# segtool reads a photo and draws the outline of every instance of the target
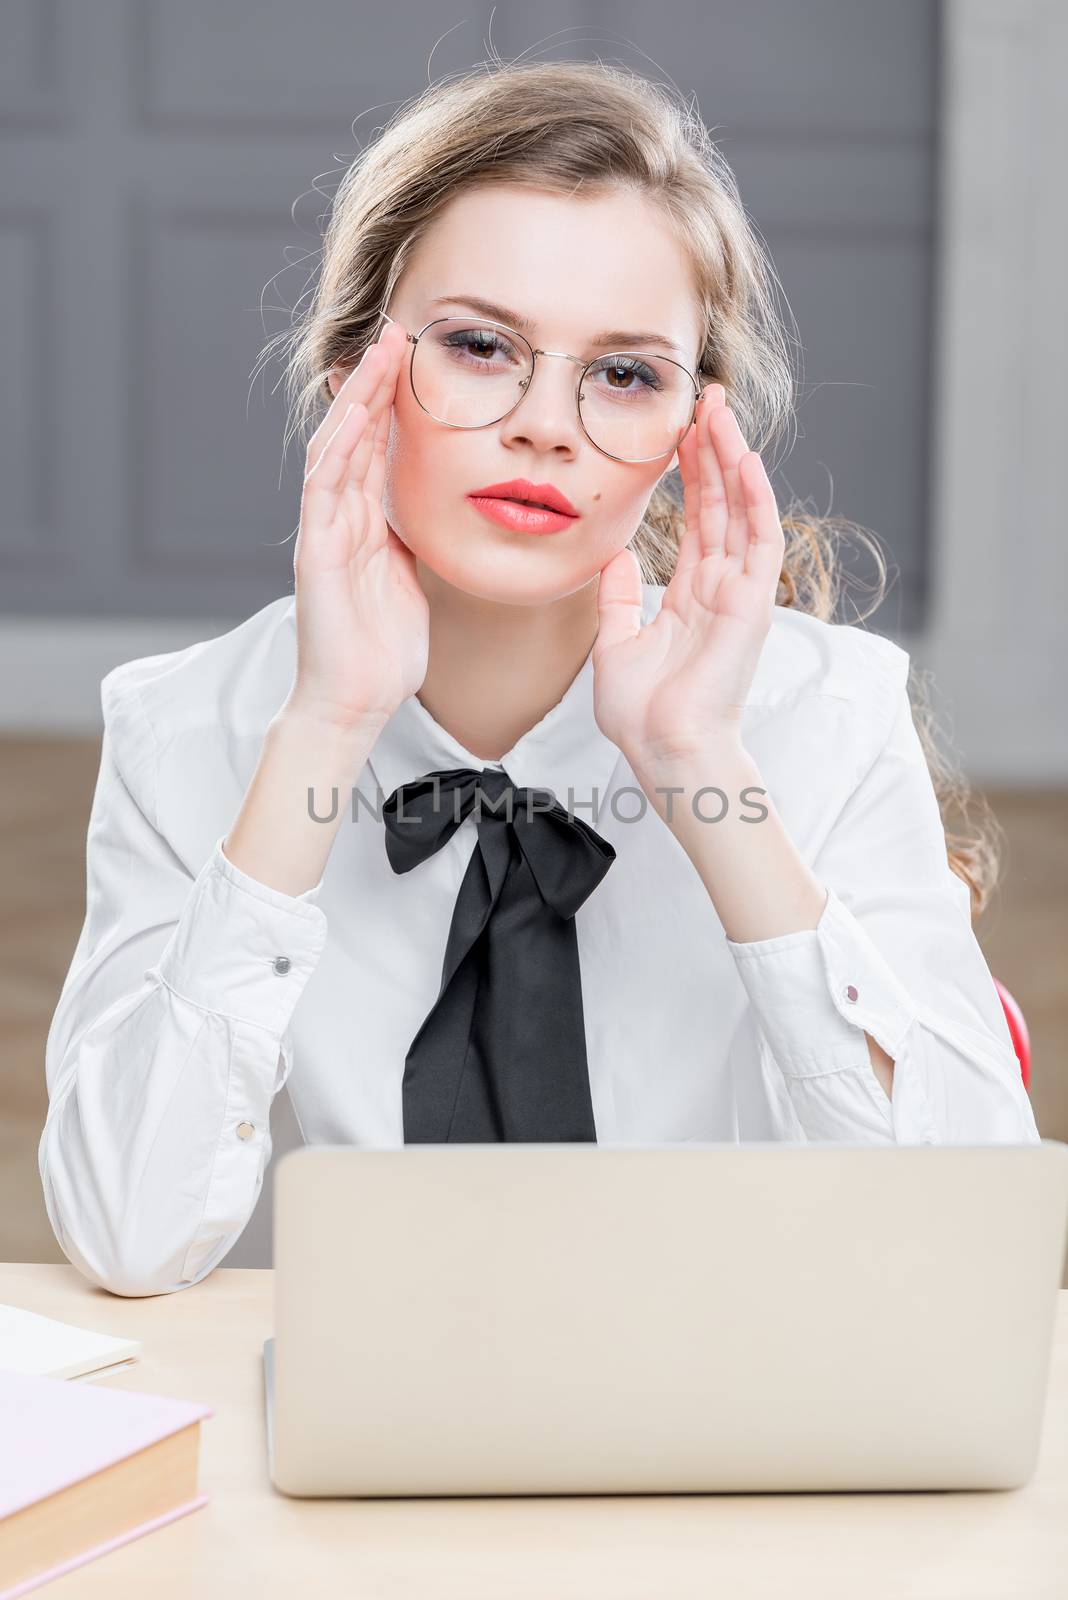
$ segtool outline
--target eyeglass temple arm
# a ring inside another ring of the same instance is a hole
[[[404,329],[406,340],[415,344],[418,342],[417,336]],[[387,322],[392,323],[396,321],[383,310],[380,314],[381,318]]]

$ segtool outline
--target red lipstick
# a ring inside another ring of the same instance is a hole
[[[570,526],[580,515],[565,495],[551,483],[533,483],[525,479],[515,479],[505,482],[492,484],[471,492],[467,497],[477,510],[497,523],[513,530],[537,534],[554,532]]]

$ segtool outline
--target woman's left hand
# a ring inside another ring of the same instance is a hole
[[[774,494],[759,454],[748,450],[722,385],[705,388],[693,423],[677,450],[684,487],[685,527],[674,574],[665,589],[659,614],[646,627],[641,625],[641,573],[636,554],[626,546],[601,571],[599,586],[599,631],[593,647],[595,719],[604,734],[618,745],[636,770],[684,761],[739,736],[741,714],[772,619],[785,542]]]

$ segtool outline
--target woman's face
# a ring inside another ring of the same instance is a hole
[[[538,357],[533,378],[519,405],[504,420],[482,428],[450,428],[426,414],[413,395],[407,356],[400,367],[388,452],[382,509],[399,538],[443,581],[471,595],[503,603],[536,604],[567,596],[587,584],[634,535],[658,479],[677,462],[675,456],[639,463],[622,463],[597,450],[583,431],[575,405],[580,365],[551,357]],[[530,346],[590,358],[624,346],[597,347],[591,340],[601,329],[656,332],[679,347],[667,353],[695,372],[701,331],[697,303],[684,255],[659,211],[638,195],[622,192],[591,200],[507,186],[490,186],[464,192],[447,205],[421,241],[391,298],[388,313],[414,334],[435,318],[470,313],[463,297],[474,296],[527,317]],[[484,516],[467,497],[483,487],[516,478],[555,485],[580,513],[565,529],[543,537],[507,528]]]

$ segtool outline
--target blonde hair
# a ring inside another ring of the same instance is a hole
[[[378,332],[378,319],[423,235],[450,200],[464,190],[491,184],[523,185],[541,191],[594,197],[624,187],[657,204],[688,254],[706,334],[698,372],[723,384],[749,446],[765,456],[793,418],[794,381],[786,326],[775,297],[782,290],[762,240],[744,210],[735,177],[701,119],[673,90],[624,67],[577,60],[507,63],[496,58],[432,84],[401,108],[351,163],[338,185],[322,242],[321,268],[309,302],[261,352],[260,362],[285,349],[286,447],[295,434],[305,443],[333,398],[324,375],[335,365],[352,366]],[[781,517],[787,542],[776,602],[832,622],[845,584],[837,546],[849,535],[870,549],[879,575],[872,604],[851,620],[859,625],[885,598],[887,567],[874,536],[851,522],[810,513],[793,499]],[[946,831],[948,865],[969,885],[973,918],[988,902],[999,871],[1000,829],[984,800],[981,821],[966,832],[949,832],[951,811],[967,825],[971,792],[960,770],[937,745],[927,681],[910,665],[909,696]],[[667,584],[674,571],[684,520],[677,471],[657,483],[632,542],[645,582]]]

